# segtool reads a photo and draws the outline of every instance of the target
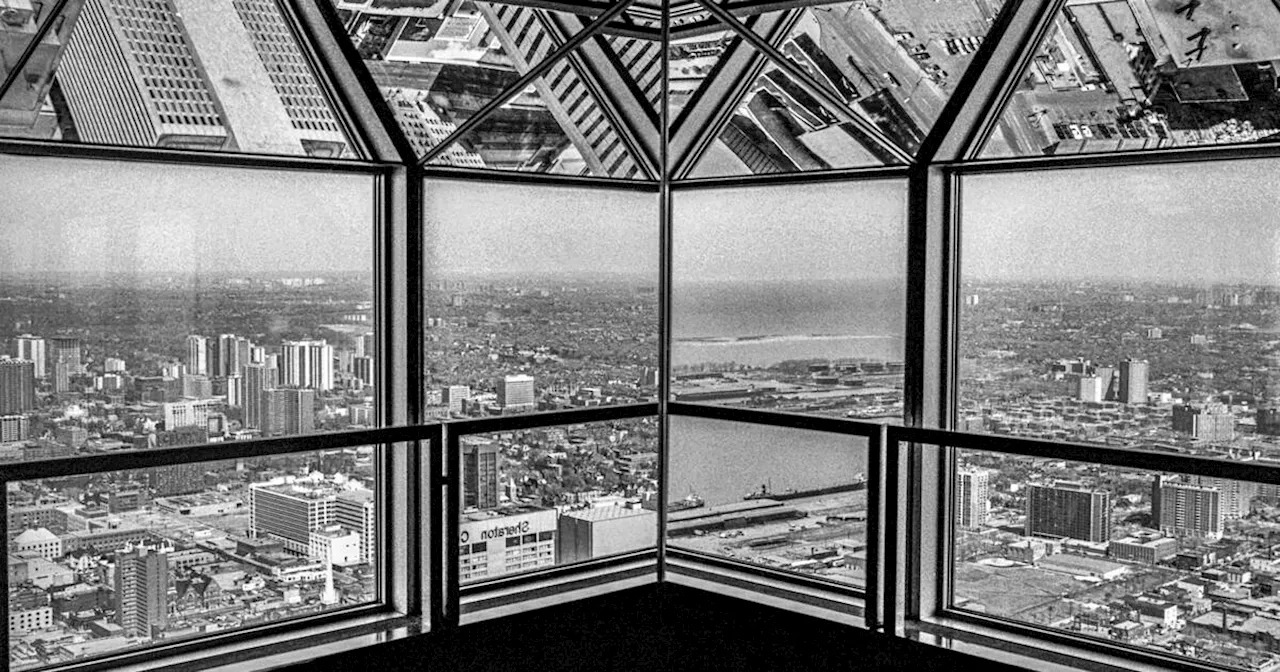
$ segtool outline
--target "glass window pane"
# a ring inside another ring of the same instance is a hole
[[[680,416],[671,417],[670,498],[668,509],[668,543],[672,546],[827,579],[838,583],[863,586],[866,579],[866,480],[867,440],[857,437]]]
[[[472,544],[470,552],[460,556],[460,577],[463,584],[521,572],[655,547],[657,542],[658,428],[656,418],[569,425],[460,437],[463,496],[459,544]]]
[[[41,668],[369,603],[378,599],[377,493],[372,446],[245,459],[203,462],[14,482],[8,488],[10,662],[14,669]]]
[[[954,485],[953,605],[959,609],[1102,639],[1233,668],[1263,669],[1280,663],[1280,649],[1266,633],[1273,622],[1273,574],[1269,555],[1259,553],[1255,540],[1269,537],[1278,494],[1274,486],[1192,475],[1162,473],[1084,463],[961,450]]]
[[[50,31],[0,104],[0,135],[101,144],[347,158],[358,158],[275,0],[79,0],[68,3]],[[0,27],[5,55],[16,57],[24,43],[24,30],[5,21]]]
[[[901,418],[906,259],[905,184],[897,180],[797,186],[678,190],[673,195],[673,390],[675,399],[890,421]]]
[[[372,268],[373,180],[370,176],[0,156],[0,171],[24,177],[0,186],[6,216],[0,235],[0,334],[6,349],[0,361],[0,460],[18,460],[313,432],[374,424],[374,343]]]
[[[984,148],[981,156],[996,156],[1131,151],[1166,147],[1244,143],[1274,140],[1280,125],[1280,111],[1277,107],[1275,59],[1280,56],[1280,14],[1269,0],[1243,0],[1231,3],[1173,2],[1130,3],[1106,2],[1066,6],[1054,20],[1002,116],[998,127]]]
[[[429,179],[426,184],[427,367],[426,391],[429,417],[476,416],[646,401],[656,395],[658,339],[657,291],[658,257],[657,195],[652,193]]]
[[[1280,232],[1273,213],[1279,205],[1273,161],[1236,161],[1110,169],[1048,171],[964,178],[959,361],[960,429],[1220,456],[1266,454],[1277,431],[1274,337],[1280,280],[1276,253]]]

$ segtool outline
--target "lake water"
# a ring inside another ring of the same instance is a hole
[[[789,359],[851,358],[860,357],[899,361],[904,353],[905,293],[900,282],[835,280],[831,281],[773,281],[722,283],[675,283],[672,300],[673,366],[731,362],[765,367]]]
[[[707,419],[675,416],[671,418],[670,441],[670,500],[678,500],[693,492],[703,498],[708,506],[739,502],[749,492],[758,491],[763,483],[770,485],[771,491],[780,492],[789,488],[802,489],[822,487],[852,482],[857,473],[866,473],[867,451],[865,439],[805,430],[787,429]]]

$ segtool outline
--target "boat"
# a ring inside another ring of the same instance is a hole
[[[747,501],[761,499],[770,499],[780,501],[848,492],[860,491],[867,488],[867,480],[864,474],[857,473],[853,482],[803,490],[790,489],[780,492],[772,492],[770,486],[762,483],[760,490],[749,493],[742,498]]]
[[[704,507],[706,502],[693,492],[681,499],[668,504],[668,512],[680,511]]]

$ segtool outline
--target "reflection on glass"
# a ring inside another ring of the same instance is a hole
[[[0,169],[25,178],[0,187],[6,211],[0,241],[0,343],[0,460],[23,460],[313,432],[374,424],[371,217],[372,178],[337,174],[311,174],[5,156]],[[71,184],[78,196],[65,197]]]
[[[676,399],[891,421],[902,415],[905,249],[905,183],[879,182],[685,191],[673,195],[673,391]]]
[[[707,152],[697,163],[689,175],[694,178],[732,175],[780,173],[825,170],[892,163],[894,158],[814,96],[792,77],[771,62],[747,89],[736,110]]]
[[[779,47],[784,56],[801,67],[819,83],[861,115],[874,122],[885,135],[907,151],[914,153],[935,121],[1003,5],[996,0],[907,0],[876,6],[859,3],[842,3],[803,9],[797,21]]]
[[[54,25],[0,104],[0,135],[101,144],[355,158],[348,141],[275,0],[70,0],[58,17],[39,17],[52,3],[10,3],[0,27],[0,48],[8,65],[32,39],[35,21],[52,20]]]
[[[656,418],[549,427],[487,435],[460,437],[463,507],[460,523],[460,578],[464,583],[654,547],[657,536],[658,451]]]
[[[606,35],[605,40],[609,48],[635,84],[642,97],[648,104],[653,119],[657,119],[662,97],[661,47],[658,41]]]
[[[1280,12],[1268,0],[1243,0],[1237,3],[1165,2],[1107,2],[1067,7],[1058,15],[1036,53],[982,155],[993,156],[1129,151],[1176,146],[1229,144],[1273,140],[1280,129],[1280,109],[1277,105],[1275,61],[1280,55]]]
[[[372,602],[377,598],[376,497],[372,446],[258,458],[186,464],[16,482],[8,487],[9,663],[16,670],[76,662],[93,657]]]
[[[861,438],[689,417],[671,417],[670,486],[667,533],[670,545],[859,586],[866,581],[866,440]]]
[[[668,46],[668,102],[669,118],[673,126],[678,125],[682,112],[695,97],[700,89],[704,86],[726,52],[736,49],[742,40],[728,30],[683,38],[673,36]]]
[[[1257,187],[1275,183],[1274,166],[1267,162],[1240,162],[1083,171],[1079,170],[965,178],[964,186],[959,356],[960,425],[962,429],[1226,457],[1272,455],[1280,429],[1280,392],[1274,335],[1280,283],[1276,252],[1280,236],[1273,214],[1280,201],[1273,190]],[[1228,230],[1206,226],[1211,221],[1231,222]]]
[[[1059,460],[1020,457],[975,451],[960,451],[954,489],[953,604],[958,608],[1178,655],[1231,668],[1258,670],[1280,666],[1280,648],[1270,636],[1276,608],[1272,587],[1276,565],[1271,548],[1280,492],[1273,486],[1191,475],[1157,473]]]
[[[537,78],[532,85],[494,111],[431,163],[443,165],[630,179],[641,179],[645,177],[626,143],[612,123],[574,64],[567,60],[553,65],[545,76]],[[653,51],[650,58],[657,59],[659,54]]]
[[[436,146],[481,108],[490,103],[558,46],[549,20],[553,13],[526,7],[489,2],[421,3],[387,3],[338,0],[337,7],[352,40],[410,142],[421,155]],[[473,165],[455,151],[444,154],[450,165]]]
[[[654,397],[657,381],[658,323],[657,311],[658,235],[656,194],[486,183],[479,193],[475,182],[430,180],[426,185],[427,277],[426,318],[428,415],[438,417],[478,416],[645,401]]]

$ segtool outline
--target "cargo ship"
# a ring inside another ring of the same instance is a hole
[[[867,488],[867,480],[865,474],[857,473],[853,482],[817,488],[801,490],[790,489],[780,492],[772,492],[770,486],[762,483],[760,490],[749,493],[742,498],[746,500],[769,499],[780,501],[848,492],[855,492]]]
[[[697,495],[691,492],[689,495],[677,501],[669,502],[667,511],[672,512],[698,508],[705,506],[705,501]]]

